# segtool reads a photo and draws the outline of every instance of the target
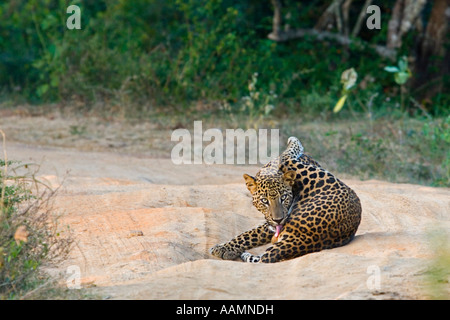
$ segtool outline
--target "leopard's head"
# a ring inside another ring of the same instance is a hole
[[[252,195],[253,199],[253,204],[260,212],[264,214],[266,221],[275,228],[275,235],[277,237],[289,215],[289,211],[293,200],[293,196],[292,187],[294,183],[296,174],[294,171],[288,171],[284,173],[279,172],[275,174],[270,174],[266,175],[259,173],[254,177],[244,174],[244,178],[248,189]]]

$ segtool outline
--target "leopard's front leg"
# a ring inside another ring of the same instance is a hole
[[[209,250],[212,255],[225,260],[233,260],[237,258],[245,251],[252,248],[267,244],[271,241],[273,234],[267,223],[245,232],[237,236],[230,241],[223,244],[216,245]]]
[[[292,242],[286,241],[281,240],[281,241],[274,243],[274,245],[268,248],[263,254],[259,255],[254,255],[247,252],[243,252],[240,257],[244,262],[255,263],[273,263],[288,259],[294,258],[296,256],[301,255],[301,252],[294,250],[294,246]]]

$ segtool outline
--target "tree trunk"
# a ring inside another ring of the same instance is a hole
[[[397,0],[392,10],[391,18],[388,24],[388,32],[386,46],[391,49],[400,48],[402,43],[402,39],[403,35],[407,33],[411,29],[426,3],[426,0]]]
[[[442,83],[442,75],[450,73],[449,68],[449,55],[446,49],[446,44],[448,44],[449,21],[450,17],[450,0],[434,0],[432,9],[425,32],[419,41],[417,48],[415,66],[415,81],[413,86],[418,89],[428,89],[422,91],[421,98],[430,98],[440,90],[440,86],[435,83]]]
[[[275,37],[278,37],[280,35],[282,19],[281,16],[281,1],[279,0],[272,0],[272,5],[274,9],[273,24],[273,28],[272,33],[273,33]]]

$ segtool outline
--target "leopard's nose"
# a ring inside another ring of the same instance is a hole
[[[280,224],[282,223],[280,222],[284,219],[273,219],[274,222],[279,225]]]

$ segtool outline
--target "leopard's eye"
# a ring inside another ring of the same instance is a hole
[[[260,201],[262,202],[262,203],[267,205],[269,203],[268,200],[269,199],[263,198],[262,197]]]
[[[287,194],[286,196],[285,194],[281,196],[281,201],[282,201],[286,200],[287,196]]]

